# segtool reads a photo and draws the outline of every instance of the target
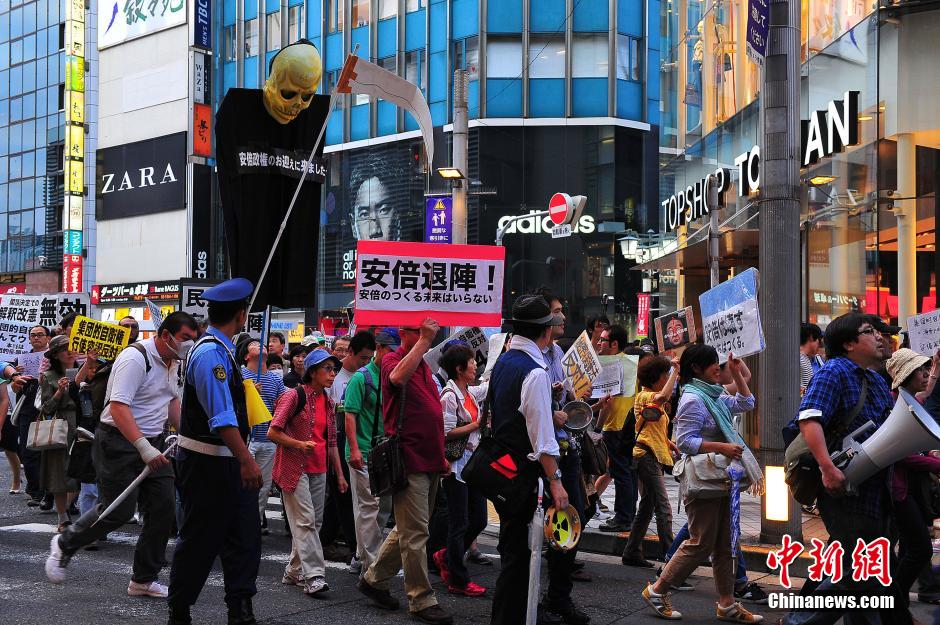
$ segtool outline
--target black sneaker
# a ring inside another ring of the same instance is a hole
[[[423,622],[435,625],[452,625],[453,621],[453,617],[445,611],[438,605],[435,604],[422,610],[411,613],[412,617]]]
[[[603,532],[609,532],[613,533],[626,532],[630,531],[630,525],[616,521],[612,518],[600,524],[598,529]]]
[[[360,578],[357,585],[357,589],[381,608],[392,611],[399,609],[400,605],[399,601],[391,595],[389,591],[380,589],[373,586]]]
[[[561,600],[555,601],[544,599],[542,602],[542,606],[546,612],[556,615],[565,623],[569,625],[588,625],[591,619],[588,615],[577,608],[569,597]]]
[[[622,563],[627,566],[639,567],[644,568],[653,568],[653,564],[645,559],[632,557],[622,556]]]
[[[51,496],[50,496],[43,499],[39,505],[40,511],[44,512],[48,512],[52,510],[54,502]]]
[[[738,601],[743,601],[756,604],[766,604],[768,601],[768,595],[757,583],[749,582],[739,590],[737,588],[734,592],[735,599]]]

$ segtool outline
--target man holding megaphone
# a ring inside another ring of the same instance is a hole
[[[890,511],[887,479],[888,471],[884,468],[858,483],[850,484],[832,458],[841,450],[844,439],[850,436],[859,444],[873,435],[884,423],[891,412],[894,402],[887,384],[875,370],[881,367],[884,359],[883,338],[868,315],[850,312],[833,320],[825,331],[827,364],[813,376],[802,400],[798,415],[784,428],[784,437],[792,445],[805,444],[818,466],[821,482],[817,496],[817,505],[831,542],[839,541],[843,548],[843,578],[835,584],[828,577],[814,591],[814,595],[888,595],[896,592],[883,587],[873,578],[856,582],[852,578],[854,551],[859,537],[867,544],[876,539],[889,536]],[[808,623],[833,623],[841,617],[840,611],[829,610],[824,612],[802,611],[789,613],[783,622],[789,625]],[[879,622],[877,614],[873,613],[862,618],[870,622]],[[857,432],[866,425],[867,431]]]

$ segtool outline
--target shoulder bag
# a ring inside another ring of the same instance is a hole
[[[493,386],[490,386],[484,406],[480,424],[481,439],[477,447],[461,472],[462,479],[468,486],[478,489],[488,499],[506,511],[507,506],[513,504],[522,505],[528,501],[528,496],[533,492],[539,478],[541,465],[528,459],[527,454],[514,449],[494,437],[490,427]]]
[[[373,448],[370,453],[368,465],[368,471],[370,483],[370,490],[374,498],[392,494],[401,490],[407,485],[407,475],[401,450],[399,435],[403,428],[407,383],[402,387],[399,411],[394,435],[382,438]]]
[[[469,438],[469,434],[450,440],[445,440],[445,457],[450,463],[458,460],[462,457],[467,445]],[[455,427],[461,427],[469,424],[469,421],[465,421],[460,418],[460,413],[461,407],[458,402],[457,422]],[[450,388],[445,388],[441,395],[443,399],[444,393],[451,393],[456,397],[456,393]]]
[[[64,419],[54,415],[52,419],[42,419],[32,422],[29,427],[26,447],[30,450],[40,452],[67,448],[68,434],[68,422]]]
[[[821,471],[801,432],[793,438],[786,447],[784,460],[785,480],[793,496],[800,504],[810,506],[815,502],[822,487]],[[832,451],[832,446],[839,443],[851,424],[861,411],[867,398],[867,379],[863,374],[858,401],[853,409],[834,419],[824,431],[828,450]]]
[[[682,456],[674,465],[672,474],[680,483],[680,499],[687,502],[696,499],[713,499],[728,496],[730,492],[731,480],[727,472],[728,467],[731,461],[724,455],[714,452]]]

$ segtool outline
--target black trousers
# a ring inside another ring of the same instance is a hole
[[[148,583],[156,580],[165,561],[167,543],[172,531],[175,509],[174,478],[172,468],[167,467],[151,474],[106,518],[98,522],[99,516],[130,484],[146,467],[135,447],[116,429],[101,423],[96,431],[92,452],[98,481],[98,503],[62,533],[59,546],[66,552],[72,553],[118,529],[132,517],[139,502],[142,513],[142,526],[135,550],[132,580],[139,583]],[[163,450],[163,435],[148,439],[156,448]]]
[[[527,603],[531,550],[529,549],[528,528],[536,507],[536,495],[533,493],[526,502],[510,502],[506,504],[495,505],[500,521],[500,530],[497,548],[501,558],[499,574],[493,596],[491,619],[491,625],[517,625],[525,623]]]
[[[327,493],[323,512],[324,516],[319,534],[322,546],[332,544],[341,532],[345,543],[351,554],[355,555],[357,548],[355,529],[355,521],[350,490],[340,494],[332,466],[328,466]],[[349,484],[350,478],[349,469],[345,459],[345,453],[346,439],[344,429],[340,425],[343,420],[337,419],[337,446],[340,451],[340,462],[345,479]]]
[[[226,602],[251,597],[257,593],[256,580],[260,563],[261,543],[257,489],[245,490],[241,484],[240,467],[237,459],[211,456],[180,450],[177,457],[179,494],[181,499],[182,518],[171,570],[168,602],[171,608],[186,608],[195,604],[216,559],[220,557],[223,571]]]
[[[40,466],[41,452],[27,449],[26,445],[30,424],[37,419],[38,413],[33,404],[35,394],[27,395],[17,420],[19,431],[20,451],[19,456],[23,467],[26,480],[25,492],[34,499],[42,499],[44,492],[41,486],[40,475]]]
[[[906,604],[909,600],[909,592],[914,582],[924,570],[925,566],[930,564],[933,551],[927,522],[913,496],[909,494],[905,501],[894,501],[895,523],[897,527],[899,538],[898,565],[894,575],[897,584]]]
[[[571,577],[578,549],[576,547],[566,552],[562,552],[549,547],[547,553],[549,584],[545,597],[549,603],[564,603],[569,599],[573,585]],[[559,460],[559,467],[562,473],[561,481],[569,497],[569,504],[577,510],[581,519],[582,530],[586,527],[585,504],[582,493],[581,463],[579,453],[572,447],[565,456]],[[551,504],[550,496],[547,496],[546,510]]]
[[[464,555],[478,535],[485,529],[487,522],[487,514],[486,499],[480,492],[457,480],[453,474],[443,479],[443,486],[446,493],[448,513],[447,544],[446,542],[447,566],[451,578],[450,585],[463,588],[470,581],[468,571],[464,562]]]

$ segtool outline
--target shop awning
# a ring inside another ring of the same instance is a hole
[[[687,275],[705,275],[709,274],[708,257],[708,240],[699,236],[695,242],[654,260],[634,266],[632,270],[662,271],[667,270],[680,270]],[[719,267],[726,268],[747,265],[757,266],[758,258],[759,232],[755,229],[733,229],[719,234]]]

